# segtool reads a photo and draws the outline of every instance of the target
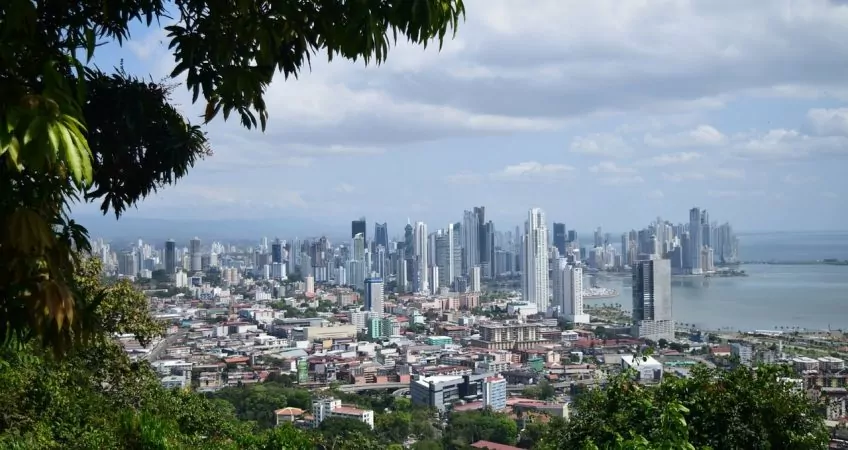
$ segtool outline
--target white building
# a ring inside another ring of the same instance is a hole
[[[306,286],[305,289],[305,293],[308,297],[315,294],[315,278],[311,275],[310,275],[305,278],[305,282]]]
[[[568,265],[566,258],[561,257],[554,262],[553,275],[553,304],[559,308],[560,315],[566,318],[573,323],[590,323],[590,319],[589,315],[584,313],[583,306],[583,297],[582,268]]]
[[[422,222],[417,222],[414,228],[414,254],[416,266],[416,273],[417,281],[416,290],[420,293],[429,293],[428,270],[428,249],[429,247],[427,231],[427,225]]]
[[[329,399],[323,399],[313,402],[313,418],[314,416],[313,426],[317,428],[325,419],[332,417],[339,417],[355,419],[367,424],[370,428],[374,429],[374,412],[371,410],[365,410],[350,406],[342,405],[341,400],[331,398]]]
[[[621,355],[621,368],[625,370],[633,368],[636,372],[636,377],[639,382],[646,383],[653,383],[662,381],[663,369],[662,364],[650,356]]]
[[[505,378],[498,376],[493,376],[485,379],[483,386],[483,393],[482,397],[483,403],[483,408],[490,408],[495,411],[501,411],[507,408],[507,381]]]
[[[523,300],[537,304],[538,312],[547,313],[550,306],[548,276],[548,236],[544,211],[538,208],[533,208],[528,213],[528,219],[525,225],[525,232],[522,249],[523,257],[522,277],[523,285]]]
[[[632,296],[632,304],[633,336],[638,338],[656,340],[663,339],[674,340],[674,325],[672,311],[671,273],[670,260],[656,258],[637,262],[633,267]]]
[[[370,278],[365,281],[365,291],[364,306],[366,311],[369,312],[369,317],[383,317],[385,311],[383,303],[384,301],[384,284],[382,278]]]
[[[473,292],[482,292],[481,269],[479,265],[473,267],[471,271],[470,282],[470,291]]]

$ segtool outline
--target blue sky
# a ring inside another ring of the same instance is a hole
[[[848,6],[829,0],[738,1],[728,0],[584,1],[540,0],[531,4],[516,0],[469,0],[466,23],[440,53],[403,44],[393,49],[383,67],[370,67],[338,60],[326,65],[321,57],[299,80],[273,82],[266,96],[271,120],[265,133],[240,128],[238,122],[218,119],[206,127],[215,155],[199,163],[185,179],[148,199],[126,217],[201,219],[308,220],[342,225],[359,216],[390,223],[393,235],[408,218],[429,222],[431,228],[460,219],[463,209],[482,204],[498,226],[510,229],[523,220],[530,207],[543,207],[548,217],[584,231],[600,226],[615,231],[641,227],[658,216],[684,222],[692,205],[709,209],[714,220],[729,220],[742,230],[845,229],[848,155]],[[163,30],[135,27],[132,40],[123,47],[101,47],[95,63],[106,68],[123,59],[128,72],[160,78],[174,67]],[[180,88],[173,99],[195,123],[202,109]]]

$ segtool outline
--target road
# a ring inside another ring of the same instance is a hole
[[[186,331],[179,331],[167,336],[156,344],[149,353],[145,355],[142,359],[151,362],[155,362],[167,348],[174,344],[178,340],[186,335]]]
[[[358,385],[354,384],[350,385],[343,385],[339,387],[339,390],[343,392],[357,392],[371,390],[396,389],[408,388],[409,384],[407,383],[374,383],[372,384],[362,384]]]

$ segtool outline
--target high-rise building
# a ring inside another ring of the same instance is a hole
[[[576,242],[577,240],[576,230],[569,230],[568,233],[568,242],[571,243]]]
[[[496,246],[496,231],[493,223],[490,219],[482,228],[482,234],[485,244],[482,248],[481,263],[482,275],[486,277],[494,277],[494,265]]]
[[[169,239],[165,244],[164,264],[165,270],[167,274],[170,278],[173,278],[176,271],[177,264],[176,245],[174,239]]]
[[[189,244],[190,264],[190,271],[195,272],[202,270],[201,245],[201,241],[198,237],[194,237],[196,238],[191,239]]]
[[[671,282],[671,269],[670,260],[654,258],[646,260],[639,261],[633,266],[632,281],[632,305],[633,337],[655,340],[674,338],[674,327],[672,311]]]
[[[525,225],[526,233],[523,239],[523,296],[524,301],[535,303],[540,313],[547,313],[549,308],[549,292],[547,227],[544,213],[541,209],[533,208],[528,213],[528,219]]]
[[[623,233],[621,237],[621,253],[622,265],[629,265],[629,240],[628,233]]]
[[[364,304],[365,310],[371,313],[371,317],[382,317],[384,313],[383,298],[384,300],[384,286],[382,278],[369,278],[364,281],[365,289]]]
[[[429,263],[428,254],[428,236],[426,223],[420,222],[416,222],[414,230],[414,245],[415,285],[414,287],[416,292],[425,293],[429,293],[428,270]]]
[[[594,232],[594,247],[602,247],[603,245],[603,237],[602,228],[598,226]]]
[[[582,268],[569,265],[566,258],[560,257],[554,262],[554,266],[552,271],[553,297],[553,305],[559,307],[560,315],[573,323],[590,323],[590,316],[584,313],[583,302]]]
[[[558,250],[560,256],[565,256],[566,253],[567,235],[566,227],[564,223],[553,222],[553,243],[554,247]]]
[[[351,238],[355,238],[359,234],[363,234],[363,239],[367,240],[366,227],[367,227],[365,218],[363,217],[358,220],[353,220],[351,223]]]
[[[352,244],[353,253],[352,258],[349,262],[349,282],[355,289],[360,290],[364,288],[364,281],[366,277],[365,269],[366,271],[365,238],[363,233],[358,233],[354,238]]]
[[[452,266],[453,262],[451,249],[452,245],[451,226],[446,230],[438,230],[435,234],[435,242],[434,263],[439,268],[438,272],[439,276],[438,280],[434,279],[432,281],[433,284],[441,287],[450,287],[452,280]]]
[[[374,248],[381,245],[386,249],[390,248],[389,247],[389,239],[388,234],[387,223],[375,223]]]
[[[280,239],[276,239],[271,245],[271,263],[283,263],[283,245]]]
[[[472,268],[480,264],[480,240],[479,235],[480,229],[477,208],[473,211],[464,211],[463,220],[461,230],[463,235],[462,239],[463,255],[463,265],[462,274],[469,275]]]
[[[701,225],[701,213],[699,208],[695,207],[690,210],[689,233],[690,244],[689,249],[689,256],[688,267],[692,274],[702,274],[701,259],[701,249],[703,245],[703,238],[702,233],[703,229]]]
[[[482,279],[481,273],[482,271],[480,266],[474,266],[472,270],[470,277],[470,291],[476,293],[482,291],[482,284],[481,277]]]

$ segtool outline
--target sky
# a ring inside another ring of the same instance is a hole
[[[525,220],[529,207],[541,207],[550,221],[561,221],[584,232],[599,226],[618,231],[645,226],[659,216],[674,222],[685,222],[693,205],[708,209],[713,220],[732,222],[738,230],[846,230],[848,139],[848,2],[833,0],[608,0],[466,0],[467,19],[442,50],[398,44],[380,67],[315,56],[311,70],[295,80],[275,79],[266,95],[270,118],[266,132],[240,128],[237,117],[226,122],[220,117],[205,127],[215,154],[199,163],[184,179],[142,202],[127,218],[204,220],[245,219],[284,224],[305,221],[349,227],[350,220],[364,216],[372,223],[387,221],[393,237],[408,220],[427,222],[433,229],[462,218],[462,211],[483,204],[497,228],[510,229]],[[103,69],[123,60],[128,72],[160,79],[175,66],[162,29],[135,26],[132,39],[121,48],[111,44],[100,48],[94,62]],[[173,100],[193,122],[198,122],[203,105],[192,105],[186,89],[178,89]],[[77,213],[97,214],[96,206],[84,206]]]

